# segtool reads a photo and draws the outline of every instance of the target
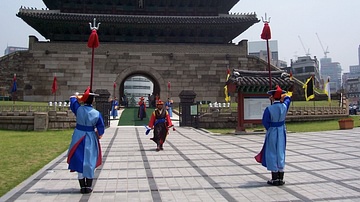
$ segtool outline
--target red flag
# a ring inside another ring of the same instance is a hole
[[[53,95],[57,90],[58,88],[57,83],[57,79],[55,75],[53,80],[52,87],[52,91]]]
[[[89,37],[88,42],[88,47],[91,48],[97,48],[99,45],[99,40],[98,35],[96,29],[93,29],[92,32]]]
[[[267,21],[266,23],[265,21],[264,25],[263,30],[261,34],[261,39],[267,40],[271,39],[271,34],[270,27]]]
[[[116,86],[116,82],[114,82],[113,87],[115,90]]]
[[[168,89],[170,89],[171,85],[170,81],[168,81]]]

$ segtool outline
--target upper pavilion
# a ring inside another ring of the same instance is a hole
[[[98,31],[99,37],[102,42],[133,42],[156,43],[197,43],[220,44],[231,43],[233,39],[242,33],[255,23],[259,22],[255,13],[249,14],[228,14],[231,9],[239,0],[42,0],[48,9],[39,9],[21,7],[16,15],[23,19],[26,23],[39,32],[42,36],[51,41],[87,41],[91,31],[89,25],[95,20],[101,23]]]

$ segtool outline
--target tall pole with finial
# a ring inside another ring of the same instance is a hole
[[[272,82],[271,73],[270,56],[269,39],[271,39],[271,32],[269,24],[270,22],[270,16],[268,20],[267,17],[266,12],[265,14],[265,21],[263,17],[262,20],[264,22],[264,26],[261,35],[261,39],[262,39],[266,40],[267,48],[267,57],[268,63],[269,81],[269,90],[272,90]]]
[[[93,26],[90,22],[89,24],[92,31],[89,37],[88,42],[88,47],[91,48],[92,48],[92,52],[91,69],[90,85],[90,89],[93,90],[92,88],[93,78],[94,60],[94,49],[98,47],[99,45],[99,41],[97,31],[99,28],[100,24],[99,22],[96,27],[96,23],[96,18],[94,18],[94,21]]]

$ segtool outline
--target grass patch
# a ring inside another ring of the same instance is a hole
[[[339,126],[338,121],[339,119],[335,120],[323,121],[299,122],[292,122],[286,123],[287,131],[290,132],[315,132],[324,131],[335,130],[339,130]],[[235,131],[235,129],[229,128],[225,129],[206,129],[209,131],[213,133],[228,134],[233,134]],[[360,116],[355,115],[353,116],[348,116],[351,117],[354,121],[354,128],[356,127],[360,127]],[[265,128],[262,126],[256,126],[258,127],[248,128],[245,130],[249,132],[256,131],[261,131],[261,130],[265,131]]]
[[[146,117],[142,120],[141,121],[138,117],[138,108],[125,108],[121,115],[118,125],[121,126],[141,126],[148,125],[151,114],[154,110],[154,108],[146,108]]]
[[[290,106],[297,107],[331,107],[329,106],[336,107],[340,107],[340,105],[339,100],[331,100],[331,102],[330,104],[327,100],[325,101],[313,101],[309,100],[311,101],[292,101],[290,105]]]
[[[70,143],[71,137],[73,130],[55,131],[47,131],[43,132],[33,131],[14,131],[0,130],[0,146],[2,154],[0,160],[1,169],[0,170],[0,196],[2,196],[28,178],[62,153],[67,150]]]

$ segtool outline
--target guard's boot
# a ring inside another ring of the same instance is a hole
[[[85,178],[81,179],[78,180],[80,185],[80,193],[84,194],[85,192],[86,194],[86,187]]]
[[[93,179],[86,178],[86,189],[85,187],[86,193],[90,193],[94,190],[92,190],[92,185]]]
[[[278,172],[279,184],[280,185],[284,185],[285,183],[284,179],[283,181],[284,176],[284,172]]]
[[[267,185],[268,184],[276,186],[279,186],[278,172],[271,172],[272,178],[272,179],[267,181]]]
[[[160,150],[163,150],[163,146],[164,140],[160,139],[160,148],[159,146]]]
[[[160,144],[157,144],[156,152],[157,150],[157,152],[160,151]]]

